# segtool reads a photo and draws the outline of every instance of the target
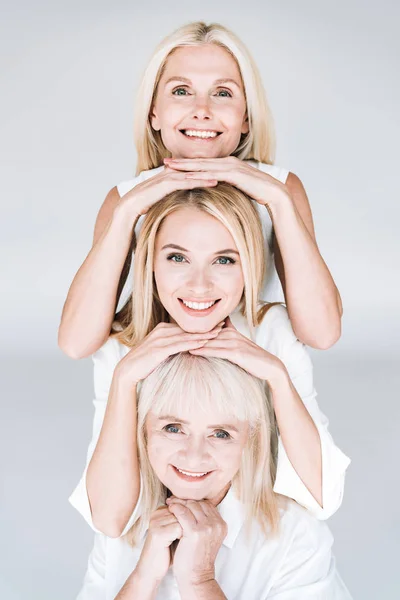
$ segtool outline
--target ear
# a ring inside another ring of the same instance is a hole
[[[242,125],[241,133],[244,134],[250,133],[249,132],[249,122],[247,114],[247,112],[246,111]]]
[[[160,131],[161,127],[159,120],[159,119],[155,110],[155,106],[153,105],[150,112],[150,120],[152,128],[156,131]]]

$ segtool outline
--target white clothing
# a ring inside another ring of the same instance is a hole
[[[276,539],[264,535],[257,523],[253,523],[250,539],[246,538],[243,507],[231,489],[217,508],[228,527],[228,533],[219,550],[215,564],[215,578],[228,600],[352,600],[350,595],[337,572],[331,550],[333,539],[328,527],[293,502],[289,502],[285,510],[281,509],[280,531]],[[114,600],[139,560],[144,542],[133,548],[123,538],[112,539],[97,533],[94,546],[89,558],[88,567],[83,586],[76,600]],[[177,583],[170,568],[161,583],[156,596],[157,600],[181,600]]]
[[[312,363],[305,347],[296,337],[291,326],[287,311],[283,306],[273,306],[266,313],[261,324],[255,330],[255,343],[282,360],[296,389],[313,420],[320,435],[322,454],[322,493],[323,507],[321,507],[308,490],[291,464],[281,440],[279,436],[277,474],[274,488],[275,492],[293,499],[306,508],[319,519],[328,519],[341,505],[344,485],[345,471],[350,461],[335,445],[328,431],[328,419],[320,412],[316,399],[316,393],[313,383]],[[70,502],[82,515],[95,532],[100,533],[93,524],[86,484],[86,472],[100,434],[114,370],[117,364],[130,350],[114,338],[110,338],[93,356],[94,363],[95,411],[92,440],[89,446],[86,465],[82,478],[70,498]],[[250,338],[250,333],[246,319],[236,310],[230,317],[234,326],[244,335]],[[134,512],[121,535],[129,530],[136,518]]]
[[[267,209],[254,201],[262,224],[264,237],[268,245],[269,250],[269,254],[266,266],[266,276],[264,280],[264,287],[259,298],[268,302],[284,302],[284,297],[282,287],[275,266],[273,255],[273,225]],[[134,179],[120,183],[117,187],[120,198],[130,191],[137,185],[157,174],[163,170],[165,166],[161,166],[151,170],[143,171]],[[282,183],[286,182],[289,170],[274,166],[252,160],[246,162],[264,172],[270,175]],[[121,309],[129,298],[132,292],[134,253],[129,274],[118,303],[117,312]],[[136,237],[138,235],[141,228],[144,216],[140,216],[135,228]]]

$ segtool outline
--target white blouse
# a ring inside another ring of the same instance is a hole
[[[217,508],[227,525],[228,533],[219,550],[215,564],[215,578],[228,600],[351,600],[351,596],[337,572],[331,550],[333,538],[326,524],[317,520],[305,510],[292,501],[288,501],[285,509],[280,510],[281,515],[279,535],[274,538],[265,535],[256,522],[252,525],[250,538],[246,537],[243,507],[231,489]],[[114,600],[138,562],[144,543],[144,538],[136,547],[131,547],[124,538],[111,539],[102,534],[96,534],[94,547],[90,555],[83,586],[76,600]],[[170,568],[157,591],[156,600],[181,600],[177,583]]]
[[[345,472],[350,460],[335,444],[328,430],[328,419],[321,413],[316,400],[316,392],[314,388],[312,364],[306,348],[296,337],[291,326],[287,311],[282,305],[270,307],[261,324],[255,330],[255,342],[264,349],[280,358],[286,367],[294,386],[317,427],[320,436],[322,455],[322,508],[317,502],[302,481],[290,462],[280,437],[278,441],[278,456],[277,473],[274,488],[275,492],[293,499],[320,520],[329,518],[341,505],[343,495]],[[100,533],[93,524],[86,484],[86,472],[100,434],[114,370],[117,364],[130,350],[114,338],[110,338],[93,356],[94,364],[95,411],[92,437],[87,454],[86,467],[79,483],[69,499],[71,503],[81,514],[94,531]],[[236,310],[230,317],[234,326],[244,335],[250,338],[250,334],[246,319]],[[136,518],[134,512],[121,535],[122,536],[130,529]]]
[[[254,205],[259,215],[262,226],[264,238],[266,242],[266,247],[269,251],[266,262],[266,271],[264,281],[264,287],[261,293],[261,299],[270,302],[284,302],[283,290],[277,273],[273,256],[273,224],[267,209],[265,207],[254,201]],[[122,197],[143,181],[147,180],[161,172],[165,168],[162,166],[150,170],[142,171],[138,176],[131,180],[121,182],[117,187],[119,195]],[[253,160],[249,160],[248,163],[255,168],[273,177],[285,185],[289,173],[287,169],[276,166],[263,163]],[[121,309],[129,298],[132,292],[132,287],[134,263],[134,254],[132,254],[132,260],[129,274],[121,294],[117,308],[117,312]],[[138,237],[145,216],[141,216],[138,221],[135,227],[135,233]]]

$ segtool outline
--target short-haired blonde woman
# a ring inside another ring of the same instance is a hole
[[[137,413],[136,398],[137,388],[167,357],[181,352],[228,360],[268,385],[279,434],[274,492],[292,498],[320,519],[328,518],[341,505],[345,472],[349,460],[335,445],[327,429],[327,420],[320,412],[313,383],[312,365],[304,345],[296,339],[284,306],[260,304],[258,300],[265,269],[263,234],[255,202],[230,184],[220,183],[217,187],[174,192],[150,208],[146,216],[137,241],[133,293],[123,319],[115,328],[116,332],[95,355],[95,422],[84,474],[70,500],[94,530],[113,538],[125,535],[135,520],[135,511],[142,489],[136,443]],[[187,471],[186,477],[198,476],[201,465],[192,464],[189,456],[180,463],[169,465]],[[195,391],[193,382],[185,384],[188,396],[196,398],[201,409],[204,400],[202,389]],[[246,489],[255,495],[253,466],[241,474],[247,477]],[[231,388],[232,382],[222,379],[214,385]],[[226,444],[226,457],[236,449],[234,444]],[[143,506],[152,506],[150,497],[146,496]],[[179,392],[180,381],[168,393]],[[265,472],[259,472],[257,477],[267,477],[268,467]]]
[[[258,70],[246,47],[231,31],[221,25],[196,22],[181,27],[162,41],[149,62],[139,92],[135,118],[135,140],[137,151],[137,177],[112,189],[101,207],[96,223],[92,248],[72,282],[64,308],[59,331],[59,345],[70,357],[79,358],[93,354],[108,338],[116,310],[122,308],[131,290],[130,285],[122,291],[132,256],[132,229],[139,233],[143,217],[149,207],[172,191],[214,186],[221,181],[230,183],[256,200],[263,225],[264,244],[272,251],[267,280],[261,297],[269,302],[285,300],[296,338],[313,347],[323,349],[330,347],[340,337],[342,308],[339,293],[317,246],[310,206],[302,184],[296,175],[273,165],[274,139],[272,122]]]
[[[186,352],[166,359],[143,382],[139,389],[137,403],[137,424],[132,424],[141,479],[141,493],[131,520],[132,526],[125,539],[112,539],[98,533],[89,561],[86,576],[78,600],[178,600],[223,600],[352,600],[337,571],[332,553],[332,537],[328,527],[295,503],[275,495],[272,488],[276,468],[274,453],[276,434],[273,412],[264,383],[236,365],[222,359],[193,356]]]

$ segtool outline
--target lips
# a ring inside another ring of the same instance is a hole
[[[175,466],[171,465],[176,475],[181,479],[192,483],[195,482],[199,482],[203,481],[211,475],[214,471],[200,472],[193,472],[182,470]]]
[[[178,298],[180,305],[184,311],[192,316],[197,316],[197,317],[209,315],[215,308],[219,304],[220,299],[198,302],[185,300]]]
[[[196,140],[208,141],[215,140],[222,132],[214,130],[208,129],[191,129],[183,129],[179,130],[187,139]]]

